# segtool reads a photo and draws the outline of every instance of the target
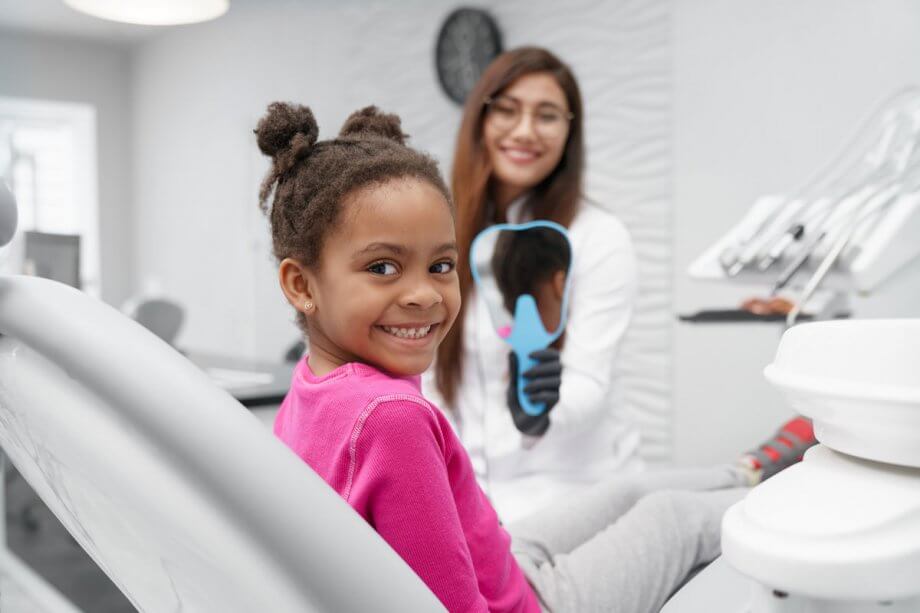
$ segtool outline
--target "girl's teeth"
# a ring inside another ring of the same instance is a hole
[[[385,326],[381,327],[388,333],[401,338],[411,338],[409,339],[421,338],[425,336],[430,332],[431,325],[420,328],[400,328]]]

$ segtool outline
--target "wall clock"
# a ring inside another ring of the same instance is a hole
[[[435,60],[439,80],[443,90],[454,102],[463,105],[467,95],[490,62],[502,51],[500,31],[494,19],[485,10],[470,8],[459,8],[450,13],[442,25],[436,41]]]

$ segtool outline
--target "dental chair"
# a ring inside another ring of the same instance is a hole
[[[185,317],[185,311],[178,303],[162,298],[148,298],[139,302],[133,312],[127,313],[130,317],[152,332],[157,336],[169,344],[175,346],[175,340],[182,327]]]
[[[210,613],[388,611],[444,611],[438,600],[364,520],[250,413],[172,347],[121,313],[74,289],[46,279],[0,275],[0,447],[70,533],[140,611],[155,613],[174,611]],[[16,217],[11,195],[0,182],[0,247],[12,237]],[[11,552],[0,551],[0,573],[18,567]]]
[[[805,453],[804,460],[758,486],[725,514],[722,530],[722,557],[694,578],[668,602],[662,613],[920,613],[920,320],[822,321],[793,327],[784,333],[775,360],[764,373],[797,411],[812,418],[819,444]]]

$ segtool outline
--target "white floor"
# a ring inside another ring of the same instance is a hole
[[[4,551],[0,553],[0,611],[11,613],[82,613],[57,590],[11,552]]]
[[[25,612],[38,612],[43,611],[39,604],[28,596],[16,582],[6,575],[0,575],[0,611],[8,611],[12,613]]]

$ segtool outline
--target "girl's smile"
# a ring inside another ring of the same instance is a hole
[[[425,341],[430,338],[431,332],[440,324],[436,323],[430,324],[410,324],[397,326],[391,325],[379,325],[378,328],[390,335],[402,340],[413,341]]]

